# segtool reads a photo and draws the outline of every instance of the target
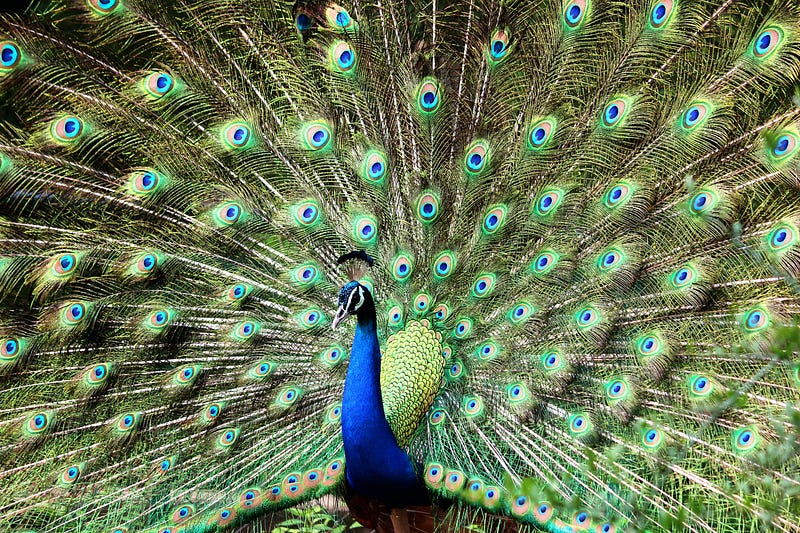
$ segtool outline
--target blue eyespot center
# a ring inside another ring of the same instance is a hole
[[[344,27],[348,25],[350,21],[350,19],[349,14],[344,11],[339,11],[336,16],[336,22],[339,26]]]
[[[8,43],[3,46],[2,51],[0,51],[0,60],[2,61],[2,65],[8,67],[12,66],[17,60],[19,56],[19,52],[16,46]]]
[[[482,157],[478,154],[474,154],[470,156],[470,165],[473,167],[479,167],[482,161]]]
[[[570,8],[569,12],[569,16],[573,21],[579,18],[581,13],[581,10],[579,6],[575,5],[574,5]]]
[[[371,172],[373,176],[375,176],[380,175],[383,171],[383,164],[380,162],[376,162],[372,164],[371,168]]]
[[[662,4],[658,4],[660,5],[657,5],[654,11],[654,19],[658,22],[659,22],[665,17],[666,13],[666,7]]]
[[[436,100],[436,96],[434,92],[430,91],[423,93],[422,99],[424,104],[428,107],[432,106],[435,102]]]
[[[655,440],[657,436],[657,434],[655,430],[652,430],[647,433],[646,438],[649,442],[651,442]]]
[[[525,505],[527,501],[527,498],[523,496],[521,496],[517,498],[516,502],[517,506],[519,506],[520,507]]]
[[[156,180],[154,175],[150,172],[146,172],[142,175],[141,180],[142,188],[145,190],[150,190],[154,185]]]
[[[769,48],[772,39],[769,33],[765,33],[759,38],[759,42],[758,46],[760,50],[765,50]]]
[[[162,74],[158,76],[156,81],[156,85],[159,90],[164,91],[169,88],[171,84],[171,80],[167,75]]]
[[[311,20],[308,15],[304,13],[299,13],[296,19],[296,24],[298,29],[302,31],[308,29],[311,24]]]

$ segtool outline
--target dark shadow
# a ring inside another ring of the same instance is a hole
[[[0,13],[22,13],[32,4],[32,0],[0,0]]]

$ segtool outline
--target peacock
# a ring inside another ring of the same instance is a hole
[[[347,507],[362,524],[380,531],[800,532],[800,178],[800,5],[794,0],[302,0],[41,0],[26,11],[0,17],[0,532],[191,533],[263,530],[262,518],[311,502]]]

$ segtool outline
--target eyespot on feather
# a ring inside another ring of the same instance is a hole
[[[489,143],[483,139],[477,139],[468,146],[465,152],[463,163],[464,169],[468,177],[474,177],[479,176],[485,172],[489,165],[490,155]]]
[[[629,112],[630,111],[631,103],[629,99],[625,97],[617,97],[608,103],[604,109],[601,122],[601,126],[607,129],[613,129],[617,127],[622,123]]]
[[[377,222],[373,217],[366,215],[356,216],[353,222],[353,236],[355,241],[363,245],[373,245],[377,239],[378,227]]]
[[[534,123],[528,128],[527,143],[528,150],[541,150],[547,146],[552,137],[557,125],[556,119],[551,118],[545,118]]]
[[[55,120],[51,124],[50,130],[51,138],[59,144],[67,144],[72,143],[81,138],[85,130],[84,122],[76,116],[68,115]]]
[[[419,219],[424,223],[432,223],[439,217],[440,211],[440,198],[432,191],[423,191],[416,203],[416,213]]]
[[[425,77],[417,88],[416,98],[418,110],[424,115],[431,115],[437,111],[440,106],[442,93],[438,81],[432,77]]]
[[[98,16],[105,16],[115,12],[119,8],[121,7],[122,1],[120,0],[85,0],[87,6],[90,8],[91,12]]]
[[[675,0],[661,0],[654,4],[648,19],[648,23],[651,28],[659,30],[666,27],[672,18],[675,11]]]
[[[341,32],[348,32],[357,30],[356,24],[346,9],[335,4],[331,4],[325,11],[327,21],[330,27]]]
[[[372,149],[367,152],[361,167],[361,176],[368,182],[378,185],[383,183],[387,172],[388,166],[387,160],[385,154],[381,151],[374,149]]]
[[[149,74],[141,81],[146,95],[154,100],[159,99],[171,93],[176,85],[176,80],[169,74],[162,71],[157,71]]]
[[[73,327],[84,322],[91,312],[91,305],[85,302],[71,302],[62,307],[61,316],[61,323],[66,326]]]
[[[330,63],[334,71],[343,74],[350,75],[354,73],[357,65],[357,56],[355,51],[348,43],[341,41],[335,41],[330,48]]]
[[[0,75],[4,75],[9,73],[16,69],[21,63],[23,59],[23,53],[17,44],[13,41],[0,41]]]
[[[213,220],[216,226],[220,228],[229,227],[245,220],[247,216],[241,204],[235,201],[228,201],[221,204],[213,210]]]
[[[405,252],[399,252],[392,263],[391,272],[394,279],[400,282],[404,282],[409,279],[413,271],[413,261],[410,255]]]
[[[588,10],[590,6],[590,0],[573,0],[566,3],[563,12],[563,19],[565,24],[568,29],[577,29],[585,22]]]
[[[127,191],[135,196],[144,197],[150,196],[165,187],[167,183],[166,177],[153,169],[148,168],[132,171],[127,177],[126,184]]]
[[[301,129],[301,146],[307,150],[317,152],[323,152],[329,150],[332,146],[332,135],[330,127],[327,123],[320,121],[305,124]]]
[[[511,48],[508,30],[504,28],[505,29],[496,29],[492,34],[489,40],[488,53],[489,60],[492,65],[496,65],[500,63],[508,57]]]
[[[758,60],[762,61],[771,57],[781,45],[784,40],[784,30],[778,26],[774,25],[765,28],[760,32],[753,42],[751,49],[753,56]]]
[[[222,131],[222,138],[224,146],[231,150],[243,150],[253,145],[253,138],[252,127],[244,121],[234,121],[223,126]]]
[[[491,295],[495,287],[496,281],[496,276],[492,273],[482,273],[473,282],[471,294],[476,298],[485,298]]]

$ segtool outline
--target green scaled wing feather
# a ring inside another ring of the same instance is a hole
[[[800,520],[798,455],[800,215],[799,169],[800,6],[788,0],[531,0],[295,2],[182,0],[54,0],[0,20],[0,530],[49,532],[232,531],[272,512],[347,493],[340,417],[353,325],[331,330],[342,275],[335,260],[348,250],[365,250],[376,262],[360,281],[374,297],[382,351],[381,386],[386,417],[437,503],[448,500],[440,530],[474,525],[499,532],[512,520],[523,531],[795,531]]]

